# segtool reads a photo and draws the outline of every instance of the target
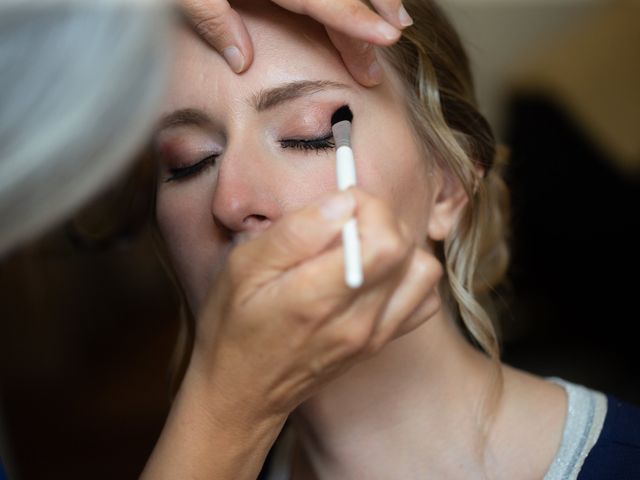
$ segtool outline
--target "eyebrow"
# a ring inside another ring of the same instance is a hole
[[[348,85],[341,83],[327,80],[313,81],[306,80],[304,81],[296,81],[288,83],[272,88],[260,91],[253,96],[251,103],[257,112],[261,112],[275,107],[283,103],[326,90],[331,89],[352,89]]]
[[[185,125],[200,125],[207,124],[212,122],[211,118],[202,110],[194,108],[186,108],[182,109],[176,110],[162,117],[159,123],[156,131],[160,131],[167,128]]]
[[[250,100],[250,103],[257,112],[262,112],[266,110],[271,109],[282,104],[296,99],[331,89],[351,89],[352,87],[342,83],[326,80],[311,81],[310,80],[291,82],[271,88],[262,90],[253,95]],[[185,108],[176,110],[162,117],[156,129],[156,133],[168,128],[186,125],[205,125],[213,122],[210,116],[201,109],[193,108]]]

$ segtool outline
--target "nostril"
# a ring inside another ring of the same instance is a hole
[[[253,214],[246,217],[243,221],[244,227],[249,230],[258,230],[260,231],[265,229],[271,224],[271,220],[267,216],[257,214]]]

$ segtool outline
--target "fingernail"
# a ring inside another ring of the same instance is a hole
[[[235,73],[240,73],[243,69],[245,63],[245,59],[243,55],[239,49],[235,46],[231,46],[223,49],[223,55],[230,67]]]
[[[377,24],[377,30],[386,40],[391,41],[395,41],[399,36],[399,31],[394,27],[386,22],[382,21]]]
[[[382,82],[383,78],[383,74],[382,69],[378,61],[374,60],[369,66],[367,73],[370,81],[374,84],[378,84]]]
[[[354,210],[355,202],[353,195],[348,192],[343,192],[331,196],[322,203],[320,210],[322,215],[328,220],[336,220],[345,217]]]
[[[401,5],[399,11],[398,16],[400,24],[404,27],[407,27],[413,24],[413,20],[403,5]]]

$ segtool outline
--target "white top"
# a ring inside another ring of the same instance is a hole
[[[567,414],[561,445],[546,475],[543,480],[576,480],[587,456],[599,438],[607,411],[607,400],[604,394],[555,378],[549,379],[564,387],[568,395]]]
[[[586,458],[599,437],[603,426],[607,411],[607,400],[605,395],[599,392],[555,378],[548,379],[560,385],[566,389],[568,399],[566,420],[560,447],[548,471],[543,480],[576,480]],[[290,472],[291,458],[295,435],[292,428],[287,428],[278,440],[274,450],[268,480],[290,480]]]

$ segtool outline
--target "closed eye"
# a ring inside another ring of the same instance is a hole
[[[280,141],[281,147],[286,148],[302,150],[306,151],[313,150],[319,151],[331,149],[335,147],[335,143],[331,134],[323,137],[314,139],[286,139]],[[165,182],[178,181],[192,176],[196,176],[208,167],[214,165],[219,154],[215,154],[209,156],[190,166],[170,169],[171,176],[165,180]]]
[[[289,139],[281,140],[280,143],[282,148],[289,148],[303,150],[314,150],[319,151],[335,148],[335,143],[332,134],[316,139]]]
[[[192,165],[186,167],[178,168],[171,168],[169,171],[172,175],[164,181],[166,182],[177,181],[182,180],[189,177],[196,176],[208,167],[215,165],[215,163],[219,155],[220,154],[215,154],[207,157]]]

